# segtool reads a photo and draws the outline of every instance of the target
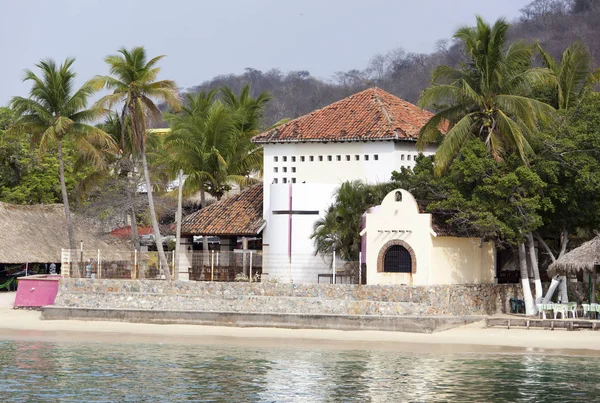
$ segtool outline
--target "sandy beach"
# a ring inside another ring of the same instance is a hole
[[[482,322],[431,334],[423,334],[377,331],[353,331],[265,328],[245,328],[191,325],[170,325],[90,321],[42,321],[38,310],[12,310],[15,293],[0,293],[0,339],[20,339],[57,341],[164,343],[215,344],[228,344],[259,347],[294,346],[345,349],[379,349],[433,352],[489,352],[594,355],[600,356],[600,332],[582,330],[578,331],[486,328]]]

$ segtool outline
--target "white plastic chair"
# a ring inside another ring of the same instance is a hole
[[[544,304],[538,303],[537,305],[536,303],[540,316],[541,314],[542,319],[546,319],[546,311],[552,311],[553,309],[553,304]]]
[[[553,307],[554,315],[554,319],[557,319],[559,312],[562,316],[562,319],[566,319],[567,311],[567,305],[565,304],[554,304]]]
[[[590,318],[590,304],[582,304],[583,312],[583,316],[589,318]]]
[[[575,302],[571,302],[567,303],[567,313],[572,313],[570,314],[574,317],[572,318],[577,318],[577,303]]]

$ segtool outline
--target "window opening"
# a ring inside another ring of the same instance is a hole
[[[412,273],[412,258],[409,251],[403,246],[399,245],[393,245],[385,252],[384,261],[384,272],[399,273]]]

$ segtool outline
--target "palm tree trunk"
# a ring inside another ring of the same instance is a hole
[[[158,222],[156,217],[152,191],[152,185],[150,179],[148,167],[145,153],[145,149],[141,151],[141,159],[144,172],[150,214],[156,245],[158,251],[160,262],[160,268],[161,272],[165,277],[169,284],[171,281],[171,275],[165,253],[163,248],[162,239],[158,225]]]
[[[70,213],[70,209],[66,185],[65,179],[62,140],[58,139],[58,144],[59,173],[63,205],[64,206],[69,242],[70,253],[73,254],[77,249],[75,237],[75,233],[72,218]],[[76,258],[69,260],[71,260],[73,276],[77,278],[81,276]]]
[[[130,207],[131,225],[131,236],[133,245],[135,250],[140,250],[140,244],[138,228],[137,223],[137,215],[135,199],[136,197],[136,187],[134,182],[128,177],[128,189],[127,189]]]
[[[527,257],[525,245],[524,243],[520,243],[518,246],[519,263],[524,299],[525,301],[526,315],[530,316],[535,315],[537,311],[532,294],[528,275],[527,264]]]
[[[529,259],[534,277],[535,293],[535,303],[541,303],[543,296],[542,284],[541,282],[538,262],[535,247],[533,234],[531,232],[526,235],[527,244],[529,255]]]

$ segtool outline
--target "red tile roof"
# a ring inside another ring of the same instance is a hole
[[[397,140],[398,139],[411,140],[416,140],[422,126],[431,118],[433,114],[378,88],[374,87],[348,97],[254,137],[252,141],[256,143],[301,142]]]
[[[187,235],[230,236],[254,236],[260,233],[264,225],[263,214],[263,186],[262,183],[254,185],[237,195],[223,199],[185,217],[182,222],[182,234]]]

